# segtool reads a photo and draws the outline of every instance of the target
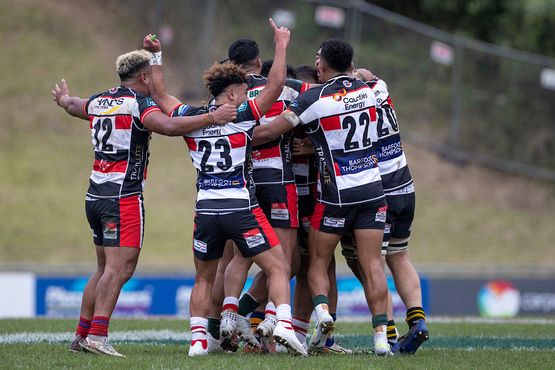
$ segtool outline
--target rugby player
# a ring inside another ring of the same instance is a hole
[[[278,28],[270,18],[270,23],[274,31],[275,51],[274,65],[271,69],[266,87],[252,100],[247,99],[247,75],[237,64],[215,64],[205,74],[204,79],[207,87],[216,100],[208,107],[195,108],[183,104],[165,92],[162,67],[153,67],[153,96],[163,109],[175,116],[192,116],[210,111],[219,105],[227,103],[237,106],[238,118],[221,127],[216,126],[194,131],[185,137],[197,174],[197,185],[198,191],[193,245],[196,274],[190,303],[192,340],[188,356],[206,355],[208,351],[206,332],[210,310],[211,291],[219,260],[222,255],[226,240],[231,239],[245,257],[251,258],[264,272],[268,278],[269,296],[276,305],[277,323],[273,332],[274,339],[293,352],[306,356],[306,352],[296,338],[291,323],[291,309],[289,305],[289,268],[276,235],[258,204],[254,191],[250,162],[252,135],[256,122],[271,108],[283,89],[285,78],[286,50],[290,37],[289,30],[283,27]],[[160,42],[147,37],[145,41],[149,46],[150,52],[161,53]],[[231,301],[226,297],[223,307],[232,306],[237,307],[238,299]],[[233,319],[229,313],[226,318]]]
[[[292,134],[286,133],[275,139],[262,145],[256,145],[256,135],[253,139],[254,146],[252,154],[253,166],[253,177],[256,188],[256,196],[268,220],[278,236],[289,265],[293,264],[293,254],[295,247],[298,224],[297,193],[292,170]],[[253,99],[264,90],[268,80],[261,74],[262,64],[257,43],[250,39],[239,39],[232,43],[228,50],[229,61],[240,66],[247,72],[248,94],[249,99]],[[256,348],[258,342],[251,333],[247,315],[253,312],[258,306],[266,301],[268,294],[266,275],[262,271],[256,275],[249,292],[242,297],[238,306],[237,327],[240,336]],[[237,252],[226,270],[225,288],[227,300],[232,301],[241,294],[252,261]],[[283,111],[289,102],[308,89],[308,84],[287,77],[282,93],[271,108],[258,122],[262,126],[271,124],[273,119]],[[264,320],[257,326],[256,333],[266,341],[270,338],[276,323],[274,302],[269,301],[266,306]],[[224,332],[231,334],[235,320],[225,320],[225,312],[221,327]],[[292,265],[291,272],[295,273],[296,267]],[[227,307],[233,309],[234,305]]]
[[[302,124],[315,148],[319,160],[318,199],[312,219],[309,240],[310,263],[308,277],[313,299],[313,304],[318,320],[315,332],[311,339],[309,347],[317,348],[325,346],[325,336],[333,330],[334,322],[329,312],[329,288],[328,269],[335,249],[343,234],[353,232],[359,241],[358,256],[365,294],[370,310],[373,314],[372,323],[374,334],[374,352],[379,355],[386,355],[391,353],[386,334],[387,284],[381,260],[381,248],[387,208],[377,162],[376,142],[378,138],[376,123],[376,101],[371,90],[363,81],[347,75],[352,63],[353,49],[348,43],[338,39],[324,41],[317,53],[316,64],[319,78],[324,84],[299,95],[272,125],[257,127],[255,135],[270,140],[292,127]]]
[[[317,197],[316,185],[317,179],[317,159],[314,152],[314,148],[307,137],[306,131],[297,129],[294,133],[293,158],[293,170],[297,187],[300,225],[297,239],[300,264],[296,276],[293,312],[293,325],[298,339],[305,345],[312,309],[310,294],[307,277],[308,265],[308,234],[310,227],[310,223]],[[337,303],[337,287],[335,271],[335,257],[332,257],[328,272],[330,284],[329,300],[330,314],[335,322]],[[318,83],[318,77],[316,69],[312,66],[303,65],[296,68],[297,78],[314,86]],[[346,354],[352,354],[351,350],[340,346],[335,340],[332,332],[326,339],[325,345],[322,349],[323,353]]]
[[[392,315],[392,304],[390,304],[388,327],[388,337],[394,353],[414,354],[421,344],[429,338],[429,332],[425,322],[426,316],[422,306],[422,296],[419,276],[409,258],[408,251],[408,245],[415,208],[415,191],[413,181],[402,146],[397,118],[392,100],[389,94],[387,84],[381,79],[374,77],[367,82],[377,100],[378,134],[379,151],[378,156],[380,172],[388,206],[382,252],[394,279],[395,285],[400,296],[407,309],[406,316],[406,321],[409,326],[409,332],[398,341],[398,333]],[[347,235],[341,241],[343,254],[346,258],[347,263],[355,275],[360,278],[357,256],[356,241],[351,235]]]
[[[95,353],[119,357],[125,357],[112,347],[108,340],[109,321],[123,285],[133,275],[142,245],[144,225],[143,186],[146,179],[151,131],[170,136],[183,135],[205,126],[225,123],[237,116],[234,107],[227,105],[216,111],[202,116],[170,118],[163,114],[153,100],[148,97],[150,90],[150,66],[151,54],[144,50],[137,50],[119,56],[116,61],[116,70],[121,80],[121,85],[95,95],[88,100],[77,97],[70,97],[65,79],[56,85],[52,93],[55,102],[71,115],[89,121],[95,158],[86,197],[86,213],[96,247],[97,269],[86,285],[83,295],[78,326],[70,348],[74,353],[82,348]]]

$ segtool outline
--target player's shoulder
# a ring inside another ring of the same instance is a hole
[[[267,84],[267,78],[261,75],[257,74],[247,74],[247,84],[249,89],[255,88],[263,86]]]
[[[373,91],[380,91],[386,92],[388,91],[388,87],[387,83],[384,80],[377,78],[365,82]]]

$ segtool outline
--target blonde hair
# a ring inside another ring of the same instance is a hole
[[[140,71],[149,65],[149,61],[152,55],[151,53],[143,49],[139,50],[135,50],[121,55],[117,57],[116,62],[116,71],[122,81],[128,80],[136,75]]]

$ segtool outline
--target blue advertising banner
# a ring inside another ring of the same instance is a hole
[[[194,276],[138,276],[133,278],[124,285],[113,316],[126,317],[142,317],[150,315],[165,315],[183,317],[189,317],[189,301],[194,281]],[[36,284],[36,312],[37,316],[58,317],[76,317],[79,313],[82,295],[88,277],[82,276],[74,276],[72,277],[37,277]],[[339,296],[337,312],[338,316],[369,316],[369,312],[362,287],[355,277],[338,277],[337,281]],[[398,316],[404,316],[405,308],[395,289],[392,279],[388,277],[388,284],[392,294],[394,305],[394,314]],[[427,308],[428,294],[427,283],[426,279],[421,279],[424,307]],[[247,290],[253,279],[249,278],[244,289]],[[292,292],[294,288],[294,279],[291,284]]]

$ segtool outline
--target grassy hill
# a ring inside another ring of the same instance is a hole
[[[94,261],[91,236],[84,212],[84,196],[93,159],[87,122],[69,117],[51,101],[50,92],[55,82],[64,77],[68,81],[71,93],[84,97],[118,84],[114,63],[116,56],[139,46],[143,35],[130,22],[120,29],[110,14],[101,8],[105,2],[70,1],[6,0],[0,3],[0,32],[4,38],[3,51],[0,55],[0,65],[4,72],[0,84],[2,123],[0,127],[0,218],[0,260],[4,266],[23,261],[44,264],[69,263],[89,263]],[[407,145],[407,153],[418,191],[417,217],[413,229],[411,252],[415,263],[506,263],[555,265],[555,198],[553,186],[469,166],[461,167],[443,162],[433,154],[419,147]],[[181,139],[153,135],[146,195],[146,231],[141,266],[192,269],[191,240],[193,207],[195,195],[194,176],[186,148]],[[170,85],[176,87],[181,81],[175,80]]]

